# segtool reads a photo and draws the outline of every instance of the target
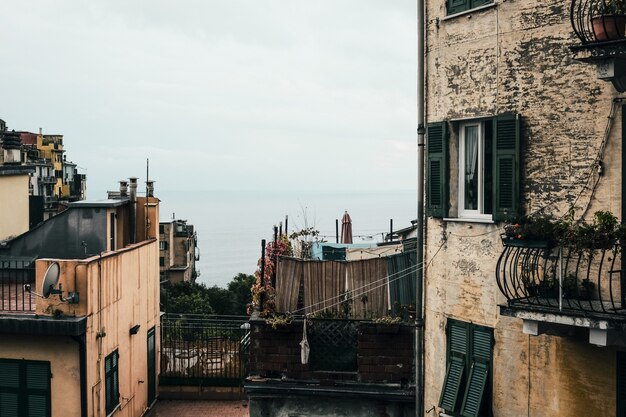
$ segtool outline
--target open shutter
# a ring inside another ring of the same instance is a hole
[[[433,217],[442,218],[447,216],[448,204],[448,147],[447,122],[437,123],[429,124],[427,130],[427,215]]]
[[[471,8],[475,8],[483,5],[488,4],[493,2],[493,0],[471,0]]]
[[[447,3],[447,14],[449,15],[461,12],[470,9],[469,4],[470,0],[448,0]]]
[[[461,409],[461,414],[465,417],[478,417],[480,412],[484,397],[487,390],[488,375],[491,365],[493,338],[493,330],[491,329],[478,326],[473,326],[471,332],[471,354],[472,363]]]
[[[520,116],[515,114],[505,114],[498,116],[494,119],[493,164],[493,184],[494,205],[493,216],[495,221],[502,221],[511,220],[519,216],[520,179]]]
[[[461,386],[465,375],[466,361],[466,357],[468,345],[468,327],[467,323],[453,321],[449,321],[448,326],[448,366],[441,394],[439,406],[450,412],[457,411],[457,405]]]
[[[461,409],[462,416],[467,417],[478,417],[482,402],[488,375],[488,365],[480,362],[474,362],[472,365],[469,376],[463,403]]]

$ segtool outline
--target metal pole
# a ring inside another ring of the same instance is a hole
[[[285,234],[288,234],[288,215],[286,215],[285,218]]]
[[[393,239],[393,219],[390,219],[390,224],[389,241],[391,242]]]
[[[339,241],[339,221],[340,220],[336,219],[336,242],[338,245]]]
[[[425,28],[424,21],[425,17],[424,0],[418,0],[417,5],[417,122],[418,126],[417,131],[417,160],[418,165],[417,180],[417,225],[416,264],[417,268],[416,285],[415,353],[416,373],[416,417],[424,417],[424,328],[423,305],[423,264],[424,228],[424,169],[425,125],[425,39]]]
[[[265,286],[265,276],[264,278],[265,270],[265,254],[266,240],[262,238],[261,245],[261,259],[260,274],[261,286],[264,290]],[[257,306],[258,311],[262,311],[265,297],[264,296],[264,292],[261,292],[259,302],[259,306]]]

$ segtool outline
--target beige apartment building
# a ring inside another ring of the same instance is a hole
[[[519,224],[523,216],[571,219],[575,227],[579,218],[592,223],[596,211],[610,211],[623,221],[625,217],[623,157],[624,130],[623,83],[626,48],[623,26],[606,19],[603,27],[593,29],[602,8],[617,2],[582,1],[426,0],[426,28],[427,212],[425,250],[425,411],[443,416],[626,416],[626,310],[622,239],[602,247],[583,242],[568,242],[560,247],[549,241],[526,242],[522,234],[502,238],[506,223]]]
[[[199,259],[199,250],[197,246],[197,236],[193,225],[187,224],[187,220],[173,220],[170,222],[162,222],[159,224],[160,246],[160,252],[159,263],[160,267],[161,281],[168,281],[173,284],[181,282],[194,282],[197,276],[197,272],[195,264]]]
[[[99,201],[83,201],[70,204],[67,210],[15,238],[2,242],[0,251],[0,416],[142,416],[156,400],[158,386],[160,338],[159,307],[158,237],[155,226],[158,221],[158,199],[152,196],[136,197],[137,182],[132,178],[129,194],[123,193],[118,198]]]

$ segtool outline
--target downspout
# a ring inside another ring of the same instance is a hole
[[[87,335],[83,334],[78,336],[72,336],[72,339],[77,342],[79,350],[80,384],[81,417],[87,417],[87,362],[86,355],[87,357],[86,348],[86,336]]]
[[[418,0],[417,5],[417,122],[418,126],[417,131],[418,136],[417,159],[418,164],[417,181],[417,226],[416,249],[416,286],[415,355],[416,373],[415,377],[416,391],[416,417],[424,417],[424,329],[423,306],[423,284],[424,224],[424,175],[425,119],[425,29],[424,19],[425,17],[424,0]]]

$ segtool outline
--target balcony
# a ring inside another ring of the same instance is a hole
[[[43,184],[55,184],[56,182],[56,177],[50,176],[39,177],[39,182]]]
[[[548,333],[566,335],[574,331],[571,326],[588,328],[590,343],[602,346],[613,343],[618,330],[626,329],[626,286],[622,264],[623,249],[620,245],[584,249],[573,247],[554,246],[545,241],[508,241],[504,240],[504,249],[498,260],[496,274],[497,284],[502,294],[506,297],[507,303],[501,307],[501,315],[524,319],[524,332],[530,334]]]
[[[575,59],[595,64],[597,68],[597,78],[612,82],[617,91],[622,92],[626,91],[626,7],[621,0],[572,0],[570,11],[570,18],[573,30],[580,41],[579,45],[573,46],[572,50],[575,54]]]
[[[9,313],[34,313],[36,304],[35,300],[30,292],[25,291],[24,286],[29,283],[33,288],[35,285],[35,273],[34,264],[29,261],[11,260],[0,261],[0,314]]]

